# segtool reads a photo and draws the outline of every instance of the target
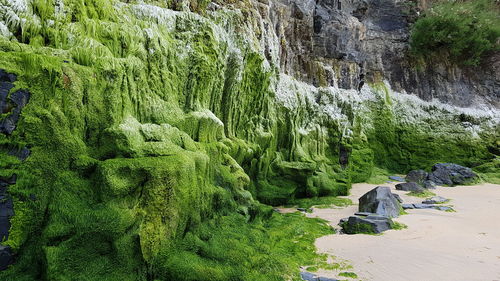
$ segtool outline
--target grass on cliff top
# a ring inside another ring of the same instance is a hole
[[[459,64],[476,66],[480,64],[482,58],[491,51],[500,50],[500,44],[497,43],[500,36],[500,7],[497,0],[456,1],[437,1],[432,8],[425,12],[424,16],[417,20],[413,27],[411,37],[411,51],[418,56],[425,58],[432,54],[439,55],[446,54],[451,61]]]
[[[243,216],[234,214],[209,221],[187,233],[182,241],[173,248],[167,249],[157,258],[154,266],[157,270],[154,277],[158,280],[195,280],[199,281],[212,280],[300,280],[299,271],[299,266],[314,266],[320,268],[327,266],[327,256],[316,254],[314,243],[315,239],[334,232],[324,221],[317,219],[309,219],[299,213],[287,214],[281,214],[273,212],[270,218],[262,221],[257,220],[248,224]]]

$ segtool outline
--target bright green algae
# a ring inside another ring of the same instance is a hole
[[[2,171],[18,174],[18,183],[8,188],[15,201],[15,210],[9,240],[4,242],[18,253],[16,264],[0,275],[1,280],[206,280],[282,280],[283,276],[297,277],[298,266],[321,261],[314,253],[313,239],[332,232],[324,223],[296,215],[282,216],[257,203],[283,204],[294,198],[346,195],[352,182],[360,182],[369,178],[375,165],[396,172],[425,167],[441,161],[470,165],[480,164],[491,158],[489,150],[497,133],[493,131],[473,139],[454,127],[432,134],[439,127],[455,121],[450,114],[448,120],[425,120],[418,124],[409,124],[398,119],[398,110],[384,86],[375,87],[383,97],[369,104],[370,112],[357,112],[352,105],[339,102],[338,106],[347,118],[352,134],[348,138],[339,123],[324,119],[314,121],[317,129],[308,134],[301,133],[301,128],[310,123],[316,113],[305,104],[291,110],[277,102],[274,84],[279,72],[275,66],[265,66],[265,58],[236,35],[231,39],[220,39],[223,21],[215,15],[204,17],[191,13],[176,13],[147,6],[126,5],[108,1],[64,1],[66,13],[58,14],[53,1],[34,1],[29,9],[41,19],[40,24],[28,21],[15,28],[11,38],[0,37],[0,68],[19,75],[15,87],[28,89],[32,96],[12,137],[0,137],[0,145],[30,146],[32,154],[24,163],[3,155],[0,160]],[[234,26],[242,22],[242,17],[229,13],[218,15]],[[342,151],[349,154],[347,164],[339,161]],[[192,1],[192,8],[204,6]],[[36,200],[24,200],[35,194]]]

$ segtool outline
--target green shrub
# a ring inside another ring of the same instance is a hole
[[[411,47],[412,53],[420,57],[424,57],[430,54],[443,54],[456,63],[460,64],[477,66],[488,52],[500,49],[497,41],[500,36],[500,24],[499,9],[495,0],[483,0],[461,1],[439,1],[419,19],[416,22],[413,27],[411,37]]]

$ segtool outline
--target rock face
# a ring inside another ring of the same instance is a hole
[[[432,166],[432,172],[429,174],[428,179],[433,182],[439,185],[447,185],[451,186],[454,185],[467,184],[472,182],[477,179],[477,175],[469,168],[461,166],[456,164],[450,163],[440,163]]]
[[[347,221],[342,224],[343,231],[348,234],[368,233],[372,233],[377,234],[392,228],[393,222],[389,217],[385,216],[381,216],[373,214],[365,217],[355,216],[351,216]]]
[[[400,203],[396,197],[394,196],[389,187],[379,186],[368,192],[359,198],[359,211],[364,212],[373,213],[381,216],[392,217],[398,217],[400,213],[401,208]]]
[[[434,65],[415,67],[406,58],[410,18],[405,8],[407,1],[385,0],[280,0],[212,1],[76,1],[34,1],[0,1],[0,70],[0,99],[1,163],[21,177],[16,184],[16,193],[10,194],[15,202],[34,192],[37,203],[14,206],[17,214],[35,214],[29,224],[12,222],[9,240],[20,247],[20,259],[25,260],[31,249],[47,249],[12,272],[26,272],[26,280],[34,280],[40,276],[64,280],[88,280],[90,276],[112,272],[129,279],[141,280],[169,242],[185,239],[182,235],[220,212],[255,215],[257,201],[272,205],[282,204],[291,198],[347,194],[352,183],[370,178],[375,165],[401,173],[412,167],[426,167],[441,160],[481,163],[491,156],[490,148],[495,146],[500,113],[492,104],[498,99],[496,73],[479,70],[473,76],[459,69]],[[370,212],[395,215],[394,198],[373,203]],[[80,266],[68,266],[67,261],[82,253],[94,255],[74,261]],[[177,11],[168,9],[173,2],[192,3]],[[152,275],[161,275],[167,268],[152,268]],[[208,11],[197,13],[202,7],[206,2],[213,2]],[[28,158],[22,165],[15,160]],[[470,104],[474,109],[457,107]]]
[[[414,182],[406,182],[408,183],[404,183],[398,184],[395,186],[397,190],[409,191],[419,193],[424,192],[424,188],[416,183]]]
[[[328,0],[315,1],[291,0],[267,1],[273,25],[284,31],[280,34],[284,40],[280,50],[282,69],[300,79],[316,85],[338,85],[343,88],[358,89],[366,82],[376,82],[378,77],[384,77],[399,90],[415,94],[426,100],[436,98],[445,102],[464,107],[476,104],[486,104],[493,108],[498,105],[499,95],[495,88],[500,87],[500,78],[497,71],[500,67],[500,60],[495,53],[483,67],[475,69],[451,67],[444,62],[425,65],[417,71],[412,61],[407,57],[410,25],[416,16],[416,9],[412,8],[405,2],[393,0],[358,0],[350,1]],[[337,75],[332,69],[338,69],[343,75]]]
[[[14,83],[17,79],[17,76],[0,69],[0,115],[0,128],[0,134],[7,136],[11,135],[15,130],[22,111],[29,101],[30,97],[30,93],[25,90],[19,90],[9,93],[14,87]],[[11,219],[14,215],[14,202],[8,191],[9,186],[16,184],[17,180],[17,174],[12,174],[7,177],[0,177],[0,241],[5,241],[9,239],[9,233],[11,226]],[[11,155],[17,157],[20,161],[24,161],[29,157],[30,153],[29,149],[25,147],[21,148],[9,148],[9,142],[5,140],[5,144],[0,145],[0,153]],[[14,262],[13,254],[9,246],[0,245],[0,271],[5,269]],[[2,166],[0,166],[0,172],[2,172]]]

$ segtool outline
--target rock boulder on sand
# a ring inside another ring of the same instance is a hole
[[[378,186],[365,194],[359,198],[359,211],[377,214],[383,216],[392,217],[396,217],[400,215],[401,206],[397,198],[391,193],[390,187]]]
[[[397,190],[399,190],[415,192],[419,193],[424,192],[424,188],[416,183],[414,182],[406,182],[408,183],[404,183],[398,184],[395,186]]]
[[[426,181],[428,174],[426,171],[422,170],[412,170],[407,174],[406,179],[405,177],[406,182],[416,182],[414,183],[423,184],[425,180]]]
[[[377,234],[392,228],[393,222],[389,217],[374,214],[365,217],[355,216],[351,216],[346,222],[342,223],[342,227],[344,232],[348,234],[366,233],[370,233]]]
[[[478,176],[469,168],[461,166],[456,164],[450,163],[438,163],[432,167],[432,172],[428,175],[428,179],[435,183],[439,185],[450,185],[448,186],[466,184],[473,182]]]
[[[421,203],[424,204],[440,204],[445,203],[451,200],[448,199],[440,196],[433,196],[435,197],[428,198]]]

